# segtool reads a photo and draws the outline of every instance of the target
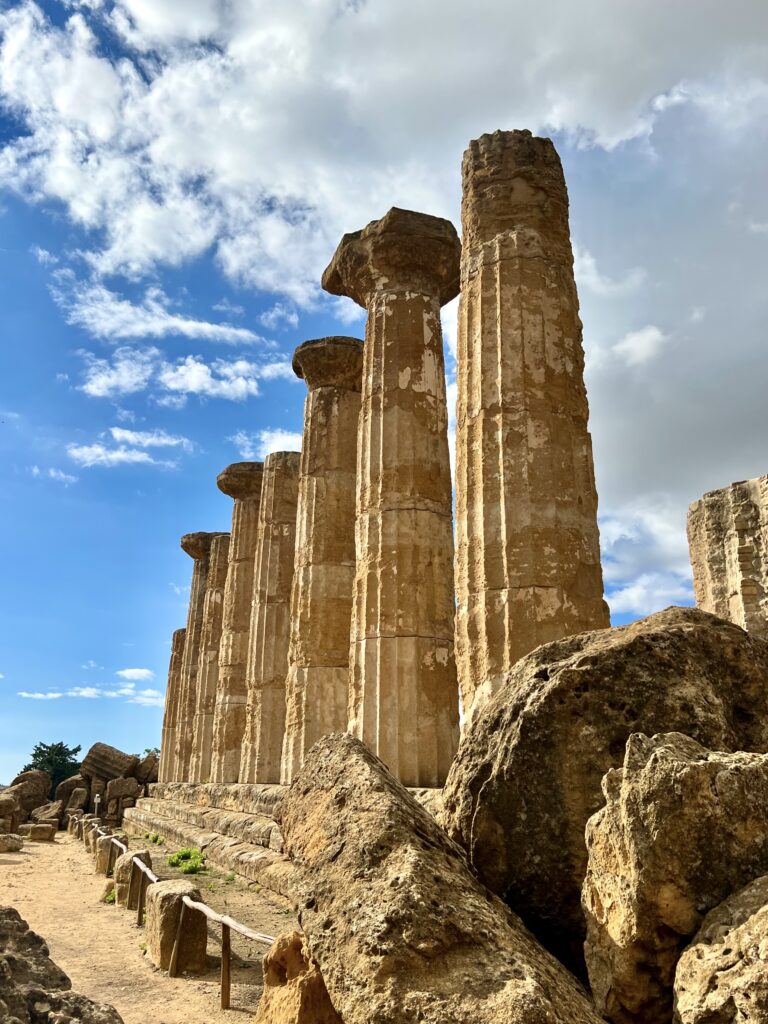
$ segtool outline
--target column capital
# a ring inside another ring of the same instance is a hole
[[[293,355],[292,366],[297,376],[305,381],[310,392],[320,387],[336,387],[344,390],[360,392],[362,387],[363,343],[360,339],[344,336],[331,336],[305,341],[297,347]]]
[[[223,534],[216,532],[196,532],[183,535],[180,541],[180,545],[183,551],[196,560],[206,557],[210,551],[211,544],[214,538]]]
[[[220,491],[236,500],[240,499],[244,500],[259,495],[261,490],[264,464],[260,462],[239,462],[228,465],[218,476],[216,483]]]
[[[365,309],[375,294],[384,291],[413,291],[436,297],[443,306],[459,293],[459,266],[461,246],[455,227],[446,219],[393,207],[382,219],[371,222],[362,230],[344,235],[322,278],[322,288],[332,294],[348,296]]]

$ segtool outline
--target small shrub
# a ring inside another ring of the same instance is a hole
[[[105,895],[103,899],[104,903],[112,905],[115,903],[116,897],[116,893],[114,889]]]

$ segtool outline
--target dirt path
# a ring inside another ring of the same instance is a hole
[[[13,906],[46,941],[53,959],[70,977],[74,991],[114,1006],[127,1024],[215,1024],[250,1020],[259,1000],[262,983],[259,955],[264,949],[232,947],[238,956],[233,964],[232,1009],[224,1012],[219,1008],[218,955],[209,955],[209,971],[201,977],[172,979],[154,968],[143,952],[144,931],[135,924],[135,915],[124,909],[99,902],[107,880],[94,874],[92,859],[79,842],[66,833],[59,833],[55,843],[26,843],[21,854],[0,854],[0,904]],[[275,901],[238,882],[230,887],[227,900],[238,919],[256,929],[274,935],[293,926],[292,916]],[[209,941],[209,954],[219,953],[214,941]],[[213,905],[219,900],[209,899],[202,884],[203,899]]]

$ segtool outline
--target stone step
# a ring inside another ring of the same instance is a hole
[[[149,797],[161,800],[201,807],[214,807],[249,814],[261,814],[271,818],[275,818],[275,811],[287,787],[276,785],[252,784],[232,784],[169,782],[149,785]]]
[[[252,844],[261,846],[279,853],[283,853],[283,840],[279,827],[272,817],[257,813],[246,813],[214,807],[205,807],[152,797],[138,799],[137,804],[148,812],[186,823],[207,832],[217,832]]]
[[[171,802],[144,798],[134,807],[126,810],[122,828],[130,834],[157,833],[173,844],[182,847],[195,847],[205,852],[208,862],[215,867],[242,875],[288,898],[293,899],[292,886],[293,869],[287,858],[278,851],[208,827],[201,827],[174,815],[179,807]]]

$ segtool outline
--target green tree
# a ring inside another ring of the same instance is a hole
[[[79,772],[80,762],[76,756],[81,750],[81,745],[71,748],[63,742],[57,742],[52,744],[38,743],[34,746],[30,761],[21,771],[42,770],[48,773],[52,779],[52,788],[48,798],[53,799],[56,788],[63,780]]]

